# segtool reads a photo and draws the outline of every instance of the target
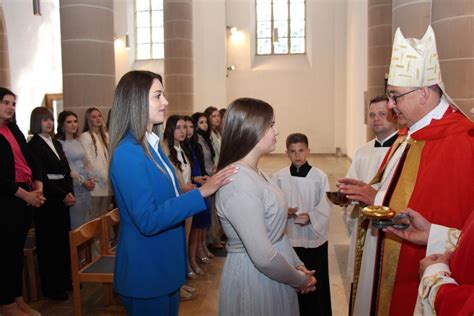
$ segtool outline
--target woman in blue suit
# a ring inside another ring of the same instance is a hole
[[[217,189],[231,181],[230,176],[236,172],[236,168],[232,166],[215,175],[199,188],[180,195],[177,180],[172,166],[159,146],[159,136],[152,132],[152,126],[163,123],[168,103],[163,93],[162,79],[160,75],[146,71],[131,71],[122,77],[116,89],[111,113],[110,136],[110,149],[111,153],[110,176],[120,213],[121,220],[116,257],[114,285],[122,300],[128,315],[178,315],[179,297],[179,290],[186,280],[187,268],[184,220],[188,217],[205,210],[206,206],[204,198],[214,193]]]

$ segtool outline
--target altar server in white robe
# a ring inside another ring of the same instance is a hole
[[[293,248],[308,270],[316,270],[315,275],[317,282],[316,291],[311,293],[298,296],[300,315],[331,315],[331,306],[328,265],[328,238],[329,218],[331,207],[326,198],[326,192],[329,191],[328,177],[323,171],[308,164],[307,159],[309,152],[307,137],[303,134],[297,133],[288,136],[286,141],[287,155],[291,161],[291,165],[280,170],[273,174],[272,178],[284,193],[289,207],[287,226],[287,235]]]

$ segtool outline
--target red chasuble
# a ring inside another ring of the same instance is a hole
[[[410,146],[397,182],[391,184],[394,189],[388,205],[398,212],[408,207],[418,211],[431,222],[450,227],[461,229],[474,207],[474,186],[472,182],[474,178],[474,124],[467,119],[461,114],[449,108],[441,120],[433,120],[431,124],[411,135]],[[387,235],[383,244],[380,278],[380,283],[374,287],[378,289],[377,305],[376,309],[378,315],[409,315],[413,314],[416,301],[419,281],[418,271],[419,261],[425,257],[426,248],[414,245]]]
[[[474,226],[474,213],[472,213],[463,229],[456,249],[452,255],[450,261],[451,276],[459,285],[449,284],[441,286],[438,291],[435,301],[435,308],[438,316],[465,315],[474,315]]]

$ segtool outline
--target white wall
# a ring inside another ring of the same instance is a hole
[[[18,124],[26,136],[29,126],[29,120],[32,109],[42,105],[46,93],[62,93],[62,72],[59,5],[59,0],[41,0],[41,8],[42,16],[33,16],[32,0],[0,0],[0,5],[3,5],[8,42],[11,82],[11,90],[18,95],[16,112]]]
[[[352,0],[337,0],[335,3],[335,34],[338,34],[335,39],[335,79],[334,83],[335,89],[335,99],[334,104],[335,110],[334,121],[334,131],[335,147],[340,149],[342,153],[347,153],[346,134],[346,126],[345,122],[347,117],[346,104],[347,75],[346,71],[347,37],[347,2]]]
[[[228,42],[228,64],[235,64],[236,70],[230,73],[227,83],[227,101],[229,102],[236,98],[245,96],[259,98],[269,102],[275,109],[277,127],[280,131],[276,152],[284,152],[285,148],[284,140],[289,133],[302,132],[308,135],[313,153],[334,153],[336,146],[345,147],[344,134],[336,136],[336,120],[341,113],[341,106],[344,107],[344,99],[339,98],[344,92],[345,75],[344,29],[340,30],[340,25],[345,25],[345,13],[337,11],[342,4],[344,10],[344,0],[308,0],[306,4],[307,30],[307,54],[296,56],[255,56],[255,17],[254,0],[227,0],[227,25],[233,25],[242,31],[243,39],[238,43]]]
[[[349,157],[353,157],[357,148],[366,142],[367,133],[367,129],[364,123],[364,110],[365,104],[364,97],[364,93],[367,89],[367,47],[368,43],[367,34],[367,0],[349,0],[347,8],[347,71],[346,118],[346,133],[347,153]]]
[[[214,106],[218,108],[227,107],[226,70],[227,66],[226,61],[226,0],[193,0],[193,33],[194,83],[194,107],[195,111],[202,111],[209,106]]]

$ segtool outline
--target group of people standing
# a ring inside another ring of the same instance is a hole
[[[161,145],[166,156],[173,165],[178,181],[180,193],[185,193],[203,185],[215,172],[220,150],[220,132],[221,114],[215,107],[208,107],[203,113],[197,112],[190,116],[171,115],[167,118],[163,134]],[[213,228],[219,222],[211,220],[215,215],[212,199],[209,197],[205,199],[206,207],[204,211],[186,219],[185,224],[188,258],[188,279],[196,279],[205,272],[198,264],[207,264],[215,257],[208,247],[207,239],[209,230],[220,232],[219,227]],[[187,284],[182,286],[180,292],[180,299],[191,299],[195,289]],[[161,133],[157,124],[155,128],[156,134]],[[217,235],[218,241],[221,235]]]
[[[77,117],[73,112],[61,113],[58,136],[62,144],[52,137],[53,121],[51,113],[42,107],[32,112],[31,131],[34,135],[28,145],[14,121],[15,95],[8,89],[0,88],[0,144],[2,151],[0,168],[1,202],[10,211],[0,212],[0,247],[7,255],[0,263],[0,302],[3,314],[36,313],[21,298],[22,249],[29,226],[30,207],[35,207],[35,229],[44,295],[63,300],[70,285],[66,234],[72,223],[79,225],[86,217],[70,219],[70,209],[90,192],[98,191],[90,200],[91,207],[109,206],[111,200],[104,190],[110,156],[110,178],[121,219],[115,263],[114,286],[129,315],[178,315],[179,300],[194,290],[184,283],[204,272],[197,263],[207,263],[213,255],[207,248],[207,231],[211,230],[218,246],[222,228],[227,238],[227,256],[221,280],[218,315],[266,315],[331,314],[327,255],[328,249],[327,232],[330,207],[324,193],[329,189],[325,172],[310,166],[306,159],[309,149],[307,136],[298,133],[288,136],[286,146],[291,165],[269,177],[257,167],[261,157],[275,150],[277,132],[273,108],[265,101],[241,97],[229,105],[222,123],[216,107],[190,116],[169,116],[163,130],[168,105],[161,75],[148,71],[130,71],[122,77],[116,88],[110,118],[110,139],[103,127],[103,120],[97,108],[88,111],[85,133],[77,140]],[[349,177],[339,180],[338,187],[351,200],[370,205],[384,205],[411,217],[411,226],[404,232],[391,228],[376,231],[357,210],[348,223],[354,236],[353,257],[353,298],[350,311],[355,315],[408,315],[413,313],[472,314],[474,310],[472,284],[473,195],[473,125],[459,111],[444,90],[437,55],[434,33],[430,27],[422,40],[405,39],[400,31],[396,32],[386,95],[372,100],[369,109],[369,121],[378,138],[357,152]],[[392,119],[407,127],[396,132]],[[376,174],[368,185],[370,175],[360,174],[360,170]],[[212,230],[213,216],[222,224]],[[421,285],[418,278],[418,262],[426,255],[420,265]],[[431,253],[444,251],[456,247],[453,253]],[[366,156],[377,151],[374,160]]]
[[[3,315],[19,315],[23,312],[32,315],[40,315],[22,301],[23,246],[29,230],[33,226],[35,237],[42,294],[48,298],[56,300],[66,300],[71,286],[69,240],[69,231],[105,213],[111,208],[112,194],[108,178],[108,137],[101,112],[96,108],[89,108],[86,112],[83,133],[79,136],[78,116],[72,111],[64,111],[59,114],[57,133],[54,134],[54,116],[46,107],[37,107],[31,112],[30,127],[31,138],[28,143],[16,124],[15,117],[16,95],[6,88],[0,88],[0,140],[2,148],[1,179],[1,202],[6,210],[1,212],[0,247],[5,255],[1,264],[0,301]]]

